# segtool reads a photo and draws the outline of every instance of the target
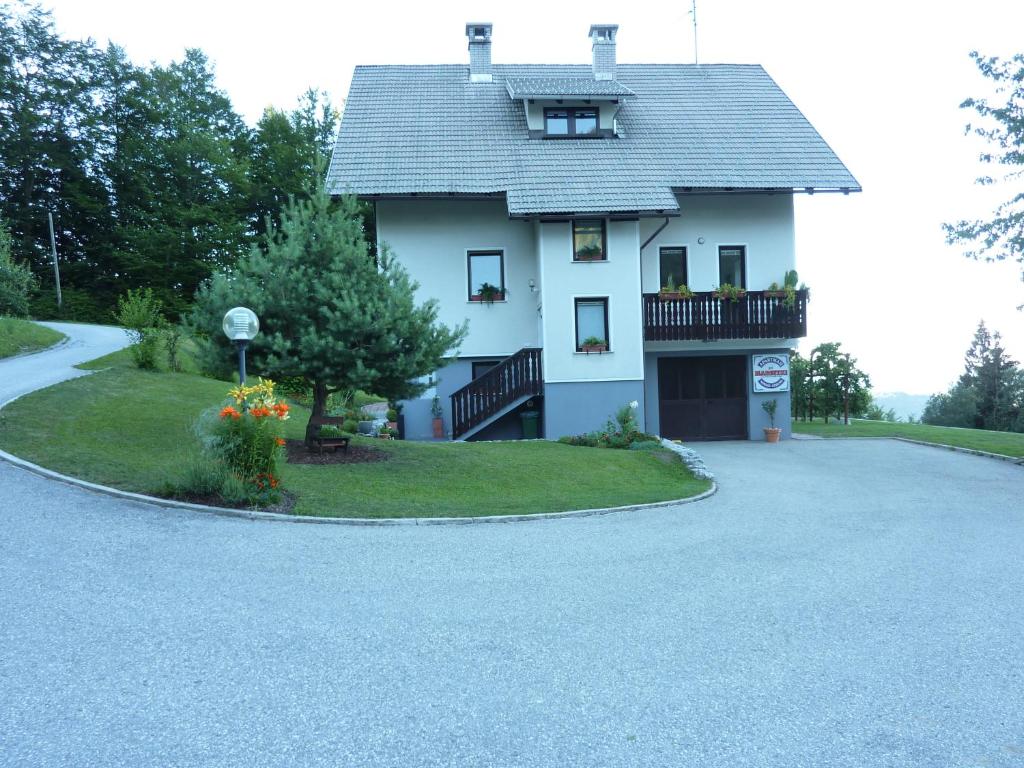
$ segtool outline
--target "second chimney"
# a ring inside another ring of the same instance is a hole
[[[492,23],[466,23],[466,30],[470,59],[469,73],[471,82],[492,82],[491,46]]]
[[[616,73],[616,38],[618,25],[609,25],[595,24],[590,27],[589,35],[592,41],[593,76],[597,80],[614,80]]]

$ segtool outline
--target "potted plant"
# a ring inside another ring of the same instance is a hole
[[[763,292],[764,297],[779,298],[783,298],[782,304],[787,308],[791,309],[795,307],[797,290],[806,290],[806,286],[802,285],[798,288],[798,274],[796,270],[790,270],[785,273],[783,284],[773,281],[767,290]]]
[[[674,282],[673,274],[669,274],[665,285],[659,290],[659,296],[663,301],[676,300],[689,297],[683,295],[683,291],[689,292],[685,285],[681,286],[677,288]]]
[[[746,289],[726,283],[722,283],[713,293],[714,298],[724,301],[727,300],[736,303],[746,295]]]
[[[600,245],[592,244],[577,248],[575,254],[576,261],[598,261],[604,259],[603,249]]]
[[[504,291],[492,284],[485,282],[479,286],[477,293],[471,296],[471,301],[476,301],[490,304],[497,300],[504,300]]]
[[[398,419],[398,411],[393,407],[388,409],[386,413],[387,425],[388,429],[397,429],[398,425],[397,423]]]
[[[589,354],[590,352],[601,353],[607,351],[607,343],[606,341],[595,336],[591,336],[584,339],[581,345],[581,351]]]
[[[442,439],[445,437],[443,420],[443,410],[441,405],[439,396],[435,395],[433,398],[431,407],[432,417],[432,423],[433,435],[435,439]]]
[[[776,399],[762,401],[762,408],[769,415],[771,427],[765,427],[764,431],[766,442],[771,443],[776,443],[780,441],[781,429],[775,426],[775,419],[778,403]]]

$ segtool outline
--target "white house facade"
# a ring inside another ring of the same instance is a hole
[[[378,243],[386,243],[419,284],[417,299],[437,299],[442,322],[454,326],[468,320],[469,335],[421,398],[403,403],[405,437],[431,440],[434,396],[442,408],[445,439],[553,438],[598,429],[622,405],[635,401],[646,431],[680,439],[761,439],[768,419],[761,402],[775,398],[786,437],[790,405],[783,372],[788,354],[807,329],[807,291],[782,288],[796,264],[793,199],[799,192],[859,192],[859,184],[763,69],[744,65],[616,65],[614,25],[595,25],[590,29],[591,66],[493,65],[490,60],[491,25],[468,23],[470,65],[357,67],[328,177],[329,191],[374,201]]]

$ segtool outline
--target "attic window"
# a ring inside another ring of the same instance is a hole
[[[594,108],[550,108],[544,110],[545,128],[545,135],[549,137],[598,137],[598,110]]]

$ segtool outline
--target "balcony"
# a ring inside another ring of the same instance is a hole
[[[643,294],[644,341],[704,341],[799,338],[807,335],[807,290],[796,291],[796,299],[793,307],[786,307],[784,298],[779,292],[749,291],[736,301],[718,299],[713,292],[696,292],[692,298],[678,299],[664,299],[658,294]]]

